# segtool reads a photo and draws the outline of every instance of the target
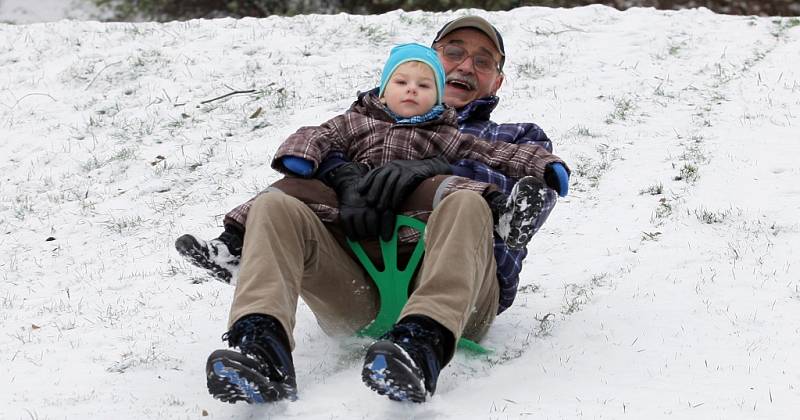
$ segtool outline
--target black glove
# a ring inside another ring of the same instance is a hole
[[[451,174],[452,170],[448,162],[440,157],[418,160],[395,160],[370,171],[365,178],[360,181],[358,191],[363,194],[368,204],[383,210],[395,210],[422,181],[436,175]]]
[[[340,222],[347,236],[352,240],[375,238],[380,234],[383,239],[388,241],[394,234],[395,215],[390,211],[382,211],[367,205],[367,202],[357,190],[358,183],[368,171],[367,165],[351,161],[328,172],[324,177],[323,181],[335,190],[339,203],[339,212]]]

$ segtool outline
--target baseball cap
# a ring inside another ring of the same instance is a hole
[[[456,29],[471,28],[479,30],[488,36],[500,53],[501,57],[499,64],[500,70],[502,71],[505,59],[505,56],[503,40],[498,30],[486,20],[478,16],[471,15],[458,18],[449,22],[442,27],[437,34],[433,42],[434,44],[439,41],[445,36]]]

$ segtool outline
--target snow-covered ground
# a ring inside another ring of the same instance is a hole
[[[0,0],[0,23],[8,23],[21,24],[56,21],[64,19],[82,20],[97,19],[106,15],[106,13],[102,12],[93,4],[91,0]]]
[[[800,20],[722,16],[702,9],[674,12],[634,9],[623,12],[595,6],[573,9],[527,8],[484,14],[504,33],[509,60],[496,121],[536,121],[555,140],[557,153],[573,167],[572,189],[531,244],[516,305],[499,317],[484,344],[495,352],[482,358],[459,353],[440,378],[437,394],[426,405],[398,404],[372,393],[360,383],[363,340],[326,338],[305,306],[301,306],[295,337],[300,400],[259,407],[221,404],[207,394],[203,369],[208,353],[221,347],[232,290],[183,262],[172,247],[176,236],[190,231],[210,238],[220,232],[222,214],[278,178],[267,164],[280,141],[301,125],[319,123],[348,107],[356,91],[374,87],[389,47],[403,41],[427,42],[455,13],[395,12],[379,16],[324,16],[131,24],[64,21],[26,25],[0,25],[0,228],[0,419],[358,418],[715,419],[796,419],[800,410],[800,257],[800,163]],[[245,93],[202,103],[235,90],[251,90]]]

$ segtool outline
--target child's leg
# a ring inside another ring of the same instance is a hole
[[[244,235],[243,231],[232,225],[226,225],[225,230],[219,237],[206,241],[190,234],[183,235],[177,239],[175,244],[176,250],[192,264],[209,272],[214,278],[227,284],[235,284],[238,272]]]
[[[246,202],[239,205],[227,213],[223,221],[225,231],[218,237],[207,241],[190,234],[184,235],[177,239],[175,245],[178,252],[187,259],[190,263],[207,271],[216,279],[225,283],[235,285],[237,278],[245,231],[245,227],[250,209],[255,201],[261,194],[272,191],[280,191],[299,199],[314,208],[315,213],[325,222],[331,222],[325,217],[338,208],[335,192],[320,181],[291,177],[287,177],[273,184]]]
[[[250,207],[258,195],[238,206],[226,214],[224,221],[224,230],[216,239],[204,240],[194,235],[188,234],[183,235],[176,240],[175,245],[177,251],[192,264],[207,271],[214,278],[227,284],[235,284],[237,277],[244,236],[244,228]]]

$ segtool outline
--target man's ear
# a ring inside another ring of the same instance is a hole
[[[499,73],[494,83],[494,85],[492,91],[492,95],[496,95],[497,90],[498,91],[502,84],[504,80],[504,75],[503,73]]]

